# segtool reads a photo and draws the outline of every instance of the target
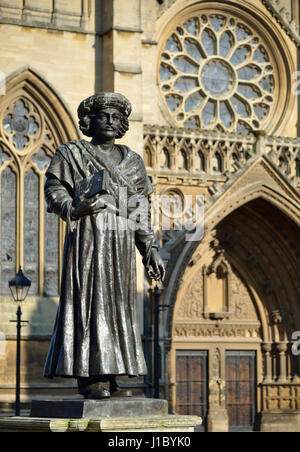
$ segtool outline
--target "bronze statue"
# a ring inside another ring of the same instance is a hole
[[[121,390],[116,381],[116,375],[140,376],[147,373],[137,319],[136,298],[136,273],[135,244],[142,255],[144,264],[150,276],[156,280],[164,278],[164,265],[159,254],[155,235],[151,228],[149,215],[146,221],[137,221],[135,229],[128,227],[128,222],[119,194],[121,187],[127,194],[126,202],[130,205],[130,200],[135,197],[148,199],[152,189],[142,158],[126,146],[115,144],[115,139],[123,136],[129,128],[128,118],[131,112],[131,104],[123,95],[115,93],[99,93],[84,100],[78,108],[79,124],[82,132],[93,139],[89,142],[83,139],[69,142],[57,148],[46,174],[45,194],[49,212],[56,213],[67,222],[64,250],[60,302],[44,373],[46,377],[73,377],[77,379],[79,392],[87,398],[103,398],[132,395],[130,391]],[[133,211],[132,207],[126,207],[125,211],[129,216]]]

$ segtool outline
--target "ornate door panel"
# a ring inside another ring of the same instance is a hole
[[[176,412],[181,415],[196,415],[205,420],[207,413],[208,398],[207,395],[207,377],[208,351],[187,351],[177,351],[176,356]]]
[[[252,430],[254,425],[256,410],[256,351],[226,351],[226,402],[229,420],[229,426],[230,430]]]

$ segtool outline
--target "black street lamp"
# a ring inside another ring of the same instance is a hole
[[[21,353],[21,331],[22,323],[28,323],[28,321],[21,320],[22,313],[21,308],[21,304],[25,299],[28,293],[29,289],[31,285],[31,281],[25,277],[20,266],[19,270],[15,278],[11,279],[9,282],[9,287],[11,291],[14,301],[18,303],[17,314],[17,320],[11,320],[11,322],[17,323],[17,338],[16,361],[16,390],[15,413],[16,416],[20,416],[20,375]]]
[[[160,304],[160,296],[161,294],[158,286],[156,285],[154,289],[154,338],[153,345],[154,351],[153,349],[154,361],[154,383],[153,385],[154,389],[154,393],[153,398],[160,398],[159,390],[159,386],[160,372],[161,365],[159,342],[159,312],[166,309],[170,306]]]

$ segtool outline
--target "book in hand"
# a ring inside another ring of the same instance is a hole
[[[103,169],[89,177],[84,179],[78,184],[77,185],[75,191],[75,197],[79,197],[80,196],[84,193],[86,198],[90,198],[99,193],[108,193],[105,189],[105,173],[104,169]]]

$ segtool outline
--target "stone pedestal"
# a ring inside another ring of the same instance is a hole
[[[48,400],[42,401],[38,400],[32,401],[31,412],[31,417],[40,418],[68,418],[72,419],[117,418],[130,418],[154,416],[164,416],[168,415],[168,405],[166,400],[158,399],[152,399],[137,397],[128,398],[118,398],[107,400],[93,400],[89,399],[53,401]]]
[[[0,432],[84,432],[193,432],[196,426],[201,425],[202,419],[196,416],[186,416],[168,415],[167,401],[158,399],[136,398],[117,398],[108,400],[73,400],[51,401],[32,401],[31,417],[22,417],[0,418]]]
[[[272,410],[268,411],[262,411],[261,416],[260,431],[263,432],[300,432],[300,410]]]
[[[229,425],[228,418],[228,414],[226,409],[220,408],[212,408],[209,412],[208,416],[207,417],[207,431],[210,432],[228,432]]]

